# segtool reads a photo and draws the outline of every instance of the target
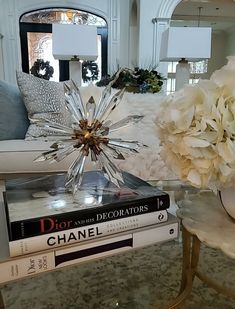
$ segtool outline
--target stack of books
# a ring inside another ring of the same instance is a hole
[[[0,263],[0,283],[47,271],[87,260],[104,256],[176,238],[178,234],[178,220],[167,211],[170,205],[169,195],[144,181],[128,173],[123,172],[124,185],[118,188],[107,179],[101,171],[91,171],[84,174],[81,190],[74,199],[73,195],[65,190],[65,174],[7,180],[3,194],[4,200],[4,211],[6,215],[9,254],[9,258]]]

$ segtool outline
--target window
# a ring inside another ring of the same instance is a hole
[[[63,61],[55,60],[52,54],[52,23],[69,23],[93,25],[97,26],[98,54],[98,58],[96,61],[99,71],[98,80],[107,74],[107,23],[103,18],[87,12],[71,9],[45,9],[27,13],[23,15],[20,20],[20,34],[22,58],[22,70],[27,73],[29,73],[36,60],[41,59],[44,61],[48,61],[54,70],[53,77],[49,80],[60,81],[69,79],[69,61]]]
[[[198,82],[200,78],[203,78],[203,73],[204,75],[207,71],[208,64],[208,60],[201,60],[203,61],[194,62],[190,62],[189,61],[191,70],[190,77],[191,77],[189,81],[190,84],[194,84]],[[168,65],[168,69],[167,88],[167,94],[169,94],[175,92],[175,82],[176,66],[178,62],[169,62]]]

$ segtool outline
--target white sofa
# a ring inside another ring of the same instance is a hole
[[[127,157],[125,161],[116,160],[115,163],[123,169],[136,175],[144,179],[172,179],[176,177],[168,170],[159,154],[160,147],[154,122],[162,96],[158,94],[134,94],[126,93],[121,103],[113,114],[111,120],[118,120],[130,114],[143,114],[144,118],[141,122],[134,126],[122,129],[119,136],[126,139],[132,139],[142,141],[150,147],[146,149],[141,150],[139,154]],[[42,141],[10,140],[5,141],[0,141],[0,177],[2,178],[14,173],[21,173],[62,172],[67,170],[69,166],[76,156],[76,152],[72,153],[69,157],[58,163],[40,162],[34,162],[34,159],[42,153],[50,148],[52,141]],[[89,86],[81,92],[85,101],[92,94],[97,96],[97,93],[92,93]]]

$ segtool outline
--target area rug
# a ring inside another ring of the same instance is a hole
[[[167,243],[155,245],[137,250],[71,267],[5,285],[2,289],[6,309],[115,309],[160,309],[169,303],[177,294],[180,284],[182,253],[182,244],[176,240]],[[222,283],[233,287],[235,282],[234,261],[226,257],[218,250],[207,248],[203,246],[200,264],[203,269]],[[230,309],[235,308],[235,303],[216,292],[195,278],[192,295],[181,308],[184,309]]]

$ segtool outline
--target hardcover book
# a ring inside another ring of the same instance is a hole
[[[138,228],[145,227],[159,223],[166,222],[168,218],[167,210],[162,210],[149,213],[114,220],[85,226],[57,232],[30,237],[24,238],[17,240],[9,241],[9,248],[11,257],[23,255],[48,249],[53,248],[65,246],[75,243],[79,244],[87,240],[92,239],[102,238],[109,235],[116,235],[125,231],[131,231]]]
[[[127,231],[116,235],[107,236],[96,240],[92,239],[86,241],[81,244],[75,244],[60,248],[56,248],[13,258],[10,258],[4,254],[4,246],[7,250],[8,245],[7,241],[2,245],[0,253],[0,283],[4,283],[26,277],[60,268],[66,266],[78,264],[87,261],[111,255],[122,252],[147,246],[153,244],[171,240],[178,237],[179,227],[179,220],[175,217],[169,214],[169,219],[167,222],[154,225],[147,227],[135,229],[131,231]]]
[[[139,215],[167,209],[170,204],[169,195],[139,178],[132,175],[126,172],[123,172],[124,185],[119,188],[109,181],[101,171],[89,171],[84,174],[83,180],[81,188],[74,199],[73,195],[65,189],[65,174],[60,174],[43,176],[39,177],[21,178],[6,181],[5,203],[8,220],[9,239],[10,241],[77,228],[98,223]]]

